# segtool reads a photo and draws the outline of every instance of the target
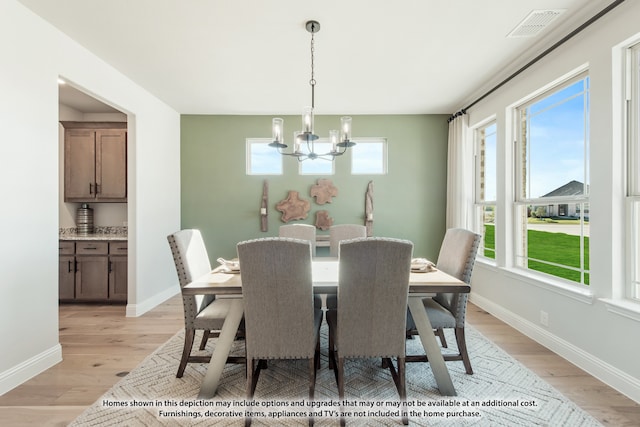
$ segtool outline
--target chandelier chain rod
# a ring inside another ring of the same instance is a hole
[[[314,42],[314,35],[315,31],[312,30],[311,35],[310,49],[311,53],[311,78],[309,82],[311,86],[311,106],[313,110],[315,107],[315,92],[315,85],[316,83],[314,71],[314,53],[315,49]]]

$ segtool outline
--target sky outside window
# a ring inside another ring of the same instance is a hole
[[[574,180],[588,185],[586,149],[588,140],[587,118],[589,113],[588,96],[588,85],[589,79],[585,78],[535,103],[528,107],[527,180],[527,198],[536,198],[541,197]]]

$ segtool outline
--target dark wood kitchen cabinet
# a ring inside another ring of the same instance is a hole
[[[65,241],[59,241],[59,301],[69,301],[75,299],[75,242]]]
[[[127,242],[109,242],[109,262],[108,266],[109,272],[109,300],[114,301],[127,302],[128,284],[128,270],[127,247]]]
[[[76,244],[76,255],[75,300],[80,301],[102,301],[108,299],[108,242],[78,241]]]
[[[127,241],[103,241],[80,240],[76,241],[60,241],[59,282],[59,299],[63,302],[126,302],[128,289],[127,278],[128,271],[127,248]]]
[[[127,123],[113,122],[76,122],[62,121],[61,123],[65,129],[64,146],[64,202],[127,202]]]

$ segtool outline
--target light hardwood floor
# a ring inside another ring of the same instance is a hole
[[[178,295],[140,318],[126,318],[124,305],[64,305],[60,307],[60,340],[63,350],[63,362],[0,397],[0,425],[13,427],[24,426],[65,426],[96,400],[123,376],[135,367],[149,354],[183,327],[182,299]],[[468,309],[468,322],[482,333],[581,407],[607,426],[640,426],[640,406],[490,315],[471,304]]]

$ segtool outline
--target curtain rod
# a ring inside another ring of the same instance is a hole
[[[544,57],[576,35],[625,1],[626,0],[616,0],[610,4],[598,13],[550,47],[537,56],[515,72],[471,103],[468,106],[453,114],[449,117],[448,122],[461,115],[466,114],[466,111],[478,103],[510,81]]]

